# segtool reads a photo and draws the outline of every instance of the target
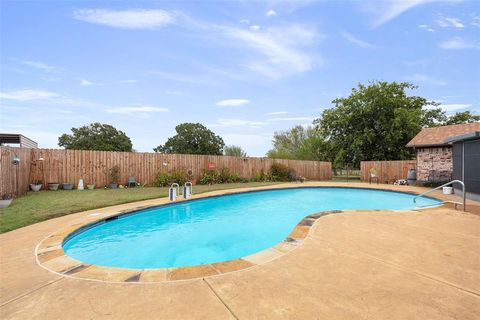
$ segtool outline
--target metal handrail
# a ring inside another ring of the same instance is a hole
[[[424,196],[434,191],[444,187],[450,185],[454,183],[459,183],[462,185],[463,201],[462,205],[463,207],[463,211],[466,211],[466,190],[464,182],[460,180],[453,180],[449,182],[437,187],[427,191],[419,195],[418,195],[413,198],[413,202],[416,203],[416,199]]]
[[[180,187],[178,183],[177,183],[172,183],[171,188],[176,188],[177,190],[177,194],[179,197]]]
[[[190,194],[193,195],[193,186],[192,182],[188,181],[184,184],[185,187],[189,186],[190,188]]]

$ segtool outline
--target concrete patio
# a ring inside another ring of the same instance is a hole
[[[480,312],[480,215],[452,210],[446,206],[418,211],[346,211],[321,217],[315,223],[306,239],[300,247],[274,260],[245,270],[197,279],[158,283],[113,283],[71,278],[55,274],[37,265],[34,251],[37,244],[48,235],[73,223],[83,220],[93,212],[109,213],[138,206],[164,203],[166,199],[156,199],[70,215],[36,224],[0,235],[1,290],[0,315],[2,319],[427,319],[477,319]],[[427,189],[401,186],[318,182],[307,185],[368,187],[420,192]],[[480,207],[478,203],[471,202],[470,210],[475,213]],[[200,196],[226,193],[222,191],[205,194]],[[446,199],[437,192],[435,196]]]

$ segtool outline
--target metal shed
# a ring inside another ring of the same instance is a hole
[[[21,134],[0,133],[0,145],[19,145],[19,147],[24,148],[38,148],[38,143]]]
[[[445,142],[453,145],[453,179],[456,179],[464,181],[467,192],[467,197],[474,200],[480,200],[480,131],[477,131],[466,134],[453,137],[445,140]],[[460,186],[454,185],[455,189],[461,189]]]

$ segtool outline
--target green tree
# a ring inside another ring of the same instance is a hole
[[[190,154],[199,154],[222,155],[225,144],[222,138],[201,124],[197,123],[182,123],[184,124],[177,125],[175,129],[177,133],[175,136],[168,138],[167,142],[164,145],[160,145],[152,150],[156,152],[167,153]]]
[[[441,108],[437,107],[439,105],[437,104],[436,103],[434,108],[424,109],[422,111],[422,116],[421,127],[435,127],[444,125],[448,118],[447,117],[445,113]]]
[[[480,115],[472,115],[470,111],[467,111],[463,112],[458,112],[448,118],[445,123],[447,125],[461,124],[466,123],[479,122],[480,120]]]
[[[226,146],[224,149],[224,155],[228,156],[243,157],[247,157],[247,153],[239,146],[231,145],[230,146]]]
[[[315,160],[323,160],[325,152],[325,147],[323,141],[317,131],[311,126],[306,127],[299,125],[285,131],[274,132],[273,142],[273,148],[267,152],[267,156],[271,158],[284,159]]]
[[[444,114],[438,107],[438,103],[428,101],[422,97],[407,94],[407,90],[413,90],[417,87],[409,83],[374,81],[366,85],[359,84],[357,88],[353,88],[349,97],[334,99],[335,108],[324,110],[320,117],[314,121],[320,136],[326,144],[325,150],[329,159],[337,166],[347,163],[351,163],[357,166],[361,160],[390,160],[411,159],[414,154],[412,149],[405,146],[418,133],[423,126],[434,125],[444,120]]]
[[[59,137],[59,141],[58,145],[67,149],[88,150],[117,151],[132,151],[132,143],[129,137],[123,132],[108,124],[92,123],[92,124],[76,128],[71,128],[72,134],[63,134]]]

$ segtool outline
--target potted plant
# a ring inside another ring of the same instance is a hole
[[[36,181],[32,181],[34,182],[30,184],[30,187],[32,191],[37,192],[41,189],[43,184],[41,180],[34,180]]]
[[[91,171],[89,175],[89,180],[87,180],[91,182],[89,184],[87,184],[87,189],[90,190],[94,190],[95,186],[94,182],[93,184],[92,181],[94,181],[93,174]]]
[[[109,171],[109,188],[114,189],[118,188],[118,184],[120,179],[120,169],[118,165],[114,165]]]
[[[2,208],[6,208],[10,205],[13,200],[14,195],[12,194],[3,194],[0,199],[0,209]]]
[[[56,182],[49,182],[48,185],[49,190],[55,191],[58,190],[60,183]]]
[[[73,188],[73,184],[71,183],[62,183],[62,186],[64,190],[72,190]]]

